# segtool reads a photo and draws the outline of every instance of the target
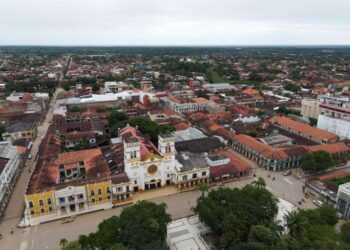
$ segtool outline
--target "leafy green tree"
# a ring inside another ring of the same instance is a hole
[[[337,210],[331,205],[327,204],[324,205],[317,209],[319,210],[320,216],[323,222],[331,226],[333,226],[337,224],[338,220],[337,214]]]
[[[334,163],[331,154],[325,151],[321,150],[313,153],[315,158],[315,162],[317,166],[317,171],[323,171],[334,166]]]
[[[298,93],[301,89],[300,86],[297,85],[292,83],[288,83],[284,85],[284,89],[290,91]]]
[[[78,243],[81,248],[76,249],[93,250],[97,249],[102,250],[124,250],[128,249],[139,250],[168,249],[165,242],[167,230],[167,224],[171,221],[170,216],[165,212],[166,207],[165,204],[157,204],[146,201],[142,201],[132,206],[125,208],[120,215],[120,217],[114,216],[100,223],[96,232],[85,235],[81,235],[79,238]],[[62,244],[68,244],[72,242],[62,242]]]
[[[143,201],[132,206],[125,208],[120,216],[119,223],[120,232],[119,232],[121,240],[124,244],[134,249],[144,249],[143,247],[150,243],[160,241],[161,245],[165,243],[167,229],[167,225],[171,220],[169,215],[165,212],[166,205],[163,203],[158,205],[147,201]]]
[[[196,190],[201,192],[201,196],[204,197],[205,193],[205,192],[209,190],[209,186],[208,183],[199,183],[196,188]]]
[[[265,180],[261,177],[258,177],[258,179],[252,182],[252,185],[257,188],[259,189],[264,188],[265,188],[266,184]]]
[[[254,82],[259,82],[263,81],[263,79],[256,71],[252,71],[249,75],[249,81]]]
[[[262,225],[255,225],[251,227],[250,232],[248,237],[248,241],[253,242],[257,242],[262,243],[266,246],[275,246],[279,243],[280,239],[277,233],[273,231],[269,228]]]
[[[65,91],[69,91],[70,87],[70,84],[67,82],[63,83],[61,86]]]
[[[61,239],[60,244],[62,250],[83,250],[83,249],[80,244],[79,241],[71,241],[69,242],[65,239]]]
[[[118,122],[127,121],[129,117],[128,117],[126,113],[120,112],[116,110],[112,110],[110,113],[109,117],[108,118],[109,126],[111,127],[115,126]]]
[[[6,130],[4,125],[2,124],[0,124],[0,141],[4,140],[3,139],[2,136],[3,132],[4,134]]]
[[[209,99],[209,94],[208,96],[209,91],[205,90],[198,90],[197,92],[196,90],[196,95],[197,97],[201,97],[207,99]]]
[[[246,230],[243,221],[239,218],[232,212],[228,213],[230,214],[226,214],[223,220],[222,230],[223,232],[222,236],[220,240],[221,246],[225,249],[238,243],[241,242],[243,235],[244,230]]]
[[[323,171],[334,166],[334,161],[332,155],[326,151],[320,150],[321,151],[312,152],[304,154],[301,159],[301,167],[304,171],[309,172],[316,172]]]
[[[347,222],[343,224],[342,225],[340,229],[340,233],[341,231],[340,235],[342,240],[347,243],[350,243],[350,222]]]
[[[308,221],[306,217],[302,214],[297,211],[290,211],[292,212],[288,212],[284,217],[286,221],[286,225],[289,231],[289,234],[300,242],[302,242],[305,234],[306,229],[308,225]]]
[[[309,245],[314,249],[326,250],[331,249],[335,249],[336,243],[338,239],[336,232],[334,227],[326,224],[313,224],[315,225],[310,225],[305,232],[305,236],[307,240],[307,245]]]
[[[74,150],[83,150],[88,149],[90,148],[90,144],[88,139],[85,137],[83,137],[79,143],[80,144],[75,145]]]
[[[305,153],[301,158],[301,168],[306,172],[314,172],[316,169],[316,163],[314,155],[311,153]]]
[[[296,239],[289,235],[284,235],[281,237],[281,241],[279,245],[278,244],[278,249],[289,250],[304,250],[303,245],[298,241]]]
[[[81,108],[78,106],[73,106],[69,107],[69,112],[81,112]]]
[[[92,84],[92,91],[94,92],[98,92],[99,91],[101,87],[100,84],[99,84],[95,82],[95,83]]]
[[[226,188],[220,188],[216,190],[212,190],[204,197],[200,197],[194,210],[199,216],[201,220],[205,222],[220,239],[221,246],[226,249],[231,249],[237,244],[242,241],[247,241],[251,226],[261,224],[269,224],[274,218],[277,213],[277,201],[270,192],[263,188],[259,189],[249,185],[248,185],[240,189],[236,188],[232,189]]]
[[[119,231],[119,218],[116,216],[114,216],[110,218],[101,222],[98,226],[98,230],[94,233],[90,233],[89,235],[81,235],[79,238],[79,242],[83,249],[101,249],[105,250],[109,249],[116,243],[120,242]]]

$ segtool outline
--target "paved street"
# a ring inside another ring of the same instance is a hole
[[[9,235],[11,228],[17,230],[16,227],[23,212],[24,208],[24,193],[29,179],[30,173],[33,169],[36,156],[37,155],[42,136],[45,135],[49,125],[49,121],[51,121],[53,114],[52,109],[50,109],[47,114],[45,119],[42,124],[38,128],[38,133],[37,137],[33,143],[31,150],[32,159],[27,160],[20,176],[15,187],[12,192],[10,199],[3,216],[0,222],[0,232],[5,239],[7,235]],[[3,248],[3,241],[6,239],[1,240],[0,249],[17,249],[19,248],[6,247],[8,248]],[[54,104],[56,100],[55,98],[52,98],[50,105]]]
[[[62,220],[47,223],[34,227],[22,229],[16,229],[14,234],[10,236],[7,223],[1,224],[1,231],[5,237],[1,240],[0,249],[17,249],[24,250],[59,249],[59,243],[60,239],[65,238],[69,240],[75,239],[81,234],[85,234],[96,231],[99,222],[114,215],[119,215],[123,208],[118,208],[77,216],[74,222],[62,224]],[[302,190],[303,183],[291,176],[285,177],[280,173],[273,173],[260,169],[255,170],[256,175],[264,177],[267,183],[267,189],[272,191],[277,196],[283,198],[295,204],[303,197]],[[181,218],[192,214],[191,208],[196,205],[196,200],[201,193],[195,191],[184,192],[151,199],[151,201],[158,203],[163,202],[167,204],[167,208],[173,219]],[[225,186],[232,187],[241,187],[253,181],[253,179],[248,179],[225,184]],[[302,208],[314,208],[311,199],[302,204]],[[16,225],[17,219],[11,219],[12,225]],[[275,182],[271,179],[275,177]],[[270,174],[270,178],[266,177]],[[157,190],[157,195],[160,193]]]
[[[0,225],[0,233],[4,236],[0,243],[0,249],[8,250],[9,249],[31,250],[52,249],[59,249],[59,243],[60,239],[65,238],[69,240],[77,239],[80,234],[85,234],[96,231],[98,225],[101,221],[114,215],[119,215],[122,210],[121,207],[103,211],[77,216],[73,222],[64,224],[59,220],[34,227],[21,229],[16,227],[23,211],[24,205],[23,194],[29,178],[29,169],[33,167],[35,157],[37,153],[41,138],[46,132],[53,114],[51,109],[50,109],[43,124],[38,129],[38,135],[31,150],[32,160],[28,160],[14,190]],[[164,188],[163,189],[135,195],[135,199],[149,199],[154,202],[159,203],[163,202],[167,204],[167,208],[173,219],[181,218],[193,214],[191,208],[196,205],[196,201],[200,194],[198,191],[191,191],[174,194],[174,190]],[[296,205],[303,197],[302,188],[303,184],[302,180],[298,180],[291,176],[286,177],[282,175],[282,172],[276,173],[272,173],[259,168],[255,163],[232,151],[237,156],[253,165],[256,176],[262,176],[266,181],[268,190],[278,197],[283,198]],[[252,178],[224,184],[228,187],[241,187],[255,180]],[[302,208],[314,208],[312,201],[308,200],[302,204]],[[14,230],[14,234],[9,234],[12,227]],[[57,104],[54,99],[52,103]],[[217,185],[212,188],[217,188]],[[271,179],[275,177],[274,181]]]

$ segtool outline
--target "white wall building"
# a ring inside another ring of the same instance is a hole
[[[319,105],[319,101],[315,100],[307,99],[303,99],[301,103],[302,105],[301,111],[301,115],[305,118],[309,118],[318,119],[319,114],[320,112]]]
[[[173,135],[165,136],[158,136],[158,148],[149,140],[146,138],[135,128],[128,126],[120,131],[120,135],[122,138],[124,150],[124,161],[125,171],[131,182],[133,191],[147,190],[171,184],[175,177],[175,146],[174,148],[175,139]]]
[[[350,182],[349,182],[339,186],[338,192],[337,195],[337,207],[340,213],[342,214],[343,218],[348,219],[350,218]]]
[[[10,195],[19,175],[21,166],[21,160],[18,152],[16,148],[9,142],[0,142],[0,216],[5,208],[8,201]]]
[[[55,195],[57,207],[57,216],[63,216],[73,214],[80,213],[87,209],[88,207],[87,199],[86,195],[85,186],[68,186],[68,187],[55,191]]]

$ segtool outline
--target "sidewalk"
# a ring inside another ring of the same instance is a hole
[[[177,187],[173,186],[168,186],[164,187],[147,191],[139,192],[133,194],[132,201],[136,201],[149,200],[154,198],[158,198],[163,196],[167,196],[176,194],[180,192]]]

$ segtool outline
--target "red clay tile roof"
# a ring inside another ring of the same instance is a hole
[[[177,123],[173,123],[171,124],[177,131],[184,130],[192,126],[190,126],[190,125],[185,122],[179,122]]]
[[[192,101],[196,103],[209,103],[210,101],[206,99],[201,97],[196,97],[198,98],[192,98]]]
[[[27,149],[27,148],[22,146],[16,145],[16,148],[20,156],[21,155],[22,156],[26,153]]]
[[[151,153],[160,155],[160,154],[156,146],[138,130],[136,128],[129,126],[127,126],[120,131],[120,135],[122,136],[124,140],[131,140],[129,139],[138,140],[140,143],[140,148],[141,160],[144,160],[147,156],[151,154]]]
[[[215,154],[223,155],[230,159],[230,164],[232,164],[236,172],[250,171],[252,170],[252,166],[246,162],[242,160],[231,152],[222,149],[218,149],[213,152]]]
[[[277,116],[270,119],[270,122],[279,124],[279,125],[293,129],[293,130],[302,132],[315,138],[324,139],[325,139],[331,142],[336,141],[337,137],[335,134],[316,128],[299,122],[293,120],[284,116]]]
[[[169,117],[174,116],[180,116],[180,114],[176,112],[171,109],[163,109],[161,110],[151,110],[148,112],[152,115],[157,115],[164,114],[164,115]]]
[[[320,151],[320,150],[325,151],[331,154],[349,152],[350,148],[344,143],[342,142],[338,142],[340,143],[326,144],[312,146],[308,146],[305,148],[309,151],[313,152]]]
[[[69,186],[80,186],[84,184],[110,180],[110,172],[108,164],[106,160],[103,156],[101,151],[98,147],[97,149],[91,149],[72,152],[60,153],[54,163],[40,159],[36,168],[30,180],[26,194],[36,193],[51,190],[57,190]],[[57,180],[59,168],[63,164],[65,169],[76,168],[80,161],[84,162],[85,172],[85,178],[81,179],[73,180],[61,183],[57,183]]]
[[[260,95],[259,91],[256,90],[251,88],[250,88],[243,90],[241,93],[248,95],[256,99],[262,99],[264,98]]]
[[[304,146],[294,145],[286,147],[274,147],[263,143],[250,136],[241,134],[239,135],[235,135],[234,138],[235,141],[239,142],[244,145],[256,152],[268,158],[275,160],[287,159],[287,158],[305,153],[307,152]]]
[[[86,131],[80,132],[76,131],[74,132],[73,132],[65,134],[65,137],[67,141],[75,141],[80,140],[84,138],[91,139],[96,138],[96,136],[94,132],[92,131]]]

